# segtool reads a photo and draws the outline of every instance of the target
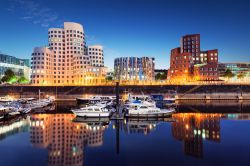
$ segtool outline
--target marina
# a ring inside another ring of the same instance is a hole
[[[242,0],[199,1],[171,0],[76,0],[72,1],[30,0],[3,0],[0,4],[1,29],[0,52],[0,166],[167,166],[250,166],[250,75],[249,48],[250,10],[250,1]]]
[[[206,165],[209,160],[217,160],[212,165],[248,165],[248,160],[247,155],[250,151],[250,145],[248,140],[250,139],[248,124],[250,124],[250,105],[237,103],[217,103],[216,106],[209,105],[190,104],[178,105],[171,117],[154,117],[146,119],[138,118],[126,118],[118,120],[112,120],[108,117],[87,118],[75,116],[71,111],[71,107],[77,107],[76,102],[55,102],[55,109],[49,112],[25,114],[0,121],[0,154],[5,154],[0,156],[0,165],[82,165],[86,166],[91,165],[98,165],[102,164],[107,165],[127,165],[131,163],[138,165],[161,165],[166,162],[172,165]],[[220,111],[207,113],[207,109],[212,111],[212,109]],[[233,151],[235,157],[229,157]],[[230,108],[233,112],[227,113]],[[197,111],[191,111],[191,108]],[[107,155],[111,157],[106,158]]]
[[[40,99],[30,98],[28,99],[24,98],[12,100],[2,100],[0,103],[0,119],[7,119],[13,116],[17,116],[23,114],[27,114],[31,112],[36,112],[49,110],[51,105],[52,107],[53,105],[54,100],[49,97],[50,98],[44,99]]]

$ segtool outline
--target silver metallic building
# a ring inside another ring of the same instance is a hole
[[[116,58],[114,62],[114,73],[115,79],[119,80],[136,81],[150,81],[154,80],[154,79],[155,59],[152,57],[119,57],[121,58]]]

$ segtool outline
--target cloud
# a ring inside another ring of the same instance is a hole
[[[92,35],[86,35],[86,42],[90,44],[95,44],[99,43],[100,45],[101,42],[96,36]]]
[[[22,16],[24,17],[20,17],[20,19],[25,20],[30,20],[34,17],[28,16]]]
[[[58,24],[58,21],[59,17],[57,13],[50,8],[43,6],[38,2],[30,0],[9,0],[10,2],[10,4],[8,8],[7,9],[8,11],[19,15],[21,20],[32,22],[33,24],[37,24],[43,27],[48,27],[55,24]]]

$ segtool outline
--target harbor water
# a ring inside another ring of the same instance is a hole
[[[0,166],[22,166],[33,165],[37,166],[50,165],[74,165],[94,166],[98,165],[141,166],[154,165],[158,166],[169,165],[188,165],[193,166],[200,165],[211,166],[222,165],[233,166],[238,165],[245,166],[250,165],[250,105],[242,103],[203,103],[179,104],[177,108],[177,112],[168,118],[143,120],[133,119],[114,120],[110,121],[106,119],[94,120],[76,118],[69,110],[76,104],[73,102],[66,102],[62,103],[56,103],[56,110],[45,113],[39,113],[20,116],[0,122]]]

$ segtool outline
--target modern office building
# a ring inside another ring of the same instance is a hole
[[[99,45],[96,45],[92,46],[88,46],[88,54],[90,59],[90,63],[92,66],[103,67],[104,65],[103,47]]]
[[[89,68],[93,67],[96,68],[90,71],[103,70],[103,54],[102,47],[98,46],[99,49],[92,52],[92,46],[91,49],[91,53],[101,52],[102,60],[100,65],[100,61],[94,61],[93,66],[91,63],[90,58],[86,44],[84,31],[82,25],[77,23],[69,22],[65,22],[63,28],[50,28],[48,31],[48,38],[49,42],[48,47],[39,47],[35,48],[32,54],[31,62],[32,68],[32,74],[31,76],[32,84],[37,85],[84,85],[88,84],[87,78],[92,79],[98,79],[100,83],[106,78],[101,76],[96,76],[95,78],[85,75],[87,69],[89,73]],[[93,47],[97,49],[97,46]],[[99,53],[98,58],[99,60]]]
[[[11,69],[17,76],[23,76],[28,79],[29,79],[30,75],[30,64],[29,59],[24,59],[16,58],[16,57],[4,54],[0,54],[0,77],[1,79],[4,75],[4,73],[7,69]]]
[[[200,34],[194,34],[192,35],[186,35],[181,38],[181,47],[178,47],[171,50],[170,63],[170,68],[168,74],[170,79],[174,81],[180,81],[178,82],[187,81],[191,81],[195,80],[204,81],[218,80],[218,49],[203,51],[201,51],[200,46]]]
[[[218,65],[219,75],[221,80],[225,79],[225,73],[228,68],[234,75],[234,77],[230,79],[232,80],[230,81],[242,81],[249,82],[250,80],[250,63],[248,62],[241,62],[239,63],[235,62],[232,62],[228,63],[219,63]],[[241,76],[241,78],[237,78],[239,77],[240,74]]]
[[[123,81],[153,81],[154,79],[155,59],[152,57],[119,57],[121,58],[116,58],[114,62],[114,73],[115,79]]]

